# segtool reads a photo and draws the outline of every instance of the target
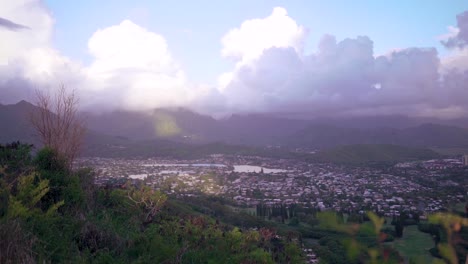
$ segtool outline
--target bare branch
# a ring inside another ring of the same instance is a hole
[[[76,157],[82,145],[84,136],[86,131],[86,127],[84,122],[78,115],[77,111],[79,102],[77,97],[74,91],[69,92],[62,83],[53,96],[49,93],[40,91],[36,91],[36,99],[35,103],[39,110],[31,114],[30,120],[38,135],[43,145],[54,150],[65,159],[68,165],[71,168],[73,161]]]

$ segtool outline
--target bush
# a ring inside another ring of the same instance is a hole
[[[58,156],[56,152],[48,148],[44,148],[38,152],[34,160],[34,164],[38,170],[41,177],[49,181],[50,190],[44,198],[44,206],[49,206],[60,201],[64,201],[65,205],[61,210],[62,212],[65,210],[77,213],[85,209],[86,201],[90,201],[92,199],[87,199],[82,184],[82,179],[87,180],[84,173],[75,174],[69,171],[64,160]]]
[[[33,262],[46,263],[127,263],[131,262],[148,263],[274,263],[275,260],[282,263],[297,263],[302,261],[302,255],[296,240],[299,235],[291,232],[283,239],[274,238],[277,231],[264,228],[261,235],[260,231],[240,229],[220,222],[200,212],[208,212],[221,216],[223,220],[247,226],[266,226],[267,224],[253,216],[235,213],[220,200],[207,198],[191,198],[190,202],[174,201],[166,203],[167,196],[146,186],[136,186],[127,185],[125,189],[98,189],[94,186],[93,173],[89,170],[71,171],[54,151],[46,148],[38,152],[29,167],[21,167],[21,171],[28,171],[27,175],[17,172],[7,174],[18,182],[13,190],[5,182],[6,174],[4,169],[0,168],[0,263],[29,263]],[[190,205],[198,208],[200,213],[190,209]],[[265,236],[265,230],[269,231],[270,236]]]
[[[7,173],[12,174],[18,174],[25,171],[29,167],[31,163],[31,155],[30,153],[33,146],[28,144],[23,144],[18,141],[10,144],[4,145],[0,144],[0,168],[5,167]]]
[[[0,263],[6,263],[4,264],[15,263],[33,263],[35,258],[33,251],[33,245],[35,241],[35,237],[27,233],[21,226],[19,220],[13,219],[6,220],[0,221]]]

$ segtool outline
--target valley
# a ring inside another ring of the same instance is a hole
[[[229,199],[240,207],[256,207],[260,205],[272,206],[281,205],[289,206],[294,205],[321,211],[329,210],[346,213],[363,213],[367,211],[375,211],[387,217],[399,216],[401,212],[424,217],[431,213],[444,210],[451,205],[465,202],[468,185],[468,178],[461,176],[468,172],[459,159],[432,160],[409,163],[401,163],[386,168],[361,167],[352,167],[327,163],[312,163],[288,159],[277,159],[254,156],[226,155],[217,154],[205,159],[189,160],[151,159],[80,158],[77,162],[77,166],[93,168],[96,172],[96,184],[103,186],[107,185],[117,187],[124,185],[128,181],[135,182],[139,181],[155,189],[177,197],[184,196],[214,195]]]

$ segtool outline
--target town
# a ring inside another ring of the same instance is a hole
[[[192,160],[145,159],[80,158],[77,166],[94,168],[97,175],[96,184],[103,185],[123,186],[127,182],[140,182],[171,195],[181,196],[210,195],[218,195],[233,201],[241,207],[254,207],[260,204],[270,206],[281,204],[288,206],[294,204],[323,211],[328,210],[347,213],[356,212],[374,211],[386,216],[397,216],[402,212],[417,214],[423,219],[429,213],[444,210],[452,205],[466,201],[466,193],[468,182],[465,177],[452,178],[453,169],[463,170],[463,162],[457,159],[450,159],[400,163],[388,168],[350,167],[331,164],[310,163],[288,159],[276,159],[253,156],[239,156],[215,154],[206,159]]]

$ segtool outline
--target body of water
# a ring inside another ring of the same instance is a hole
[[[226,167],[226,165],[222,164],[162,164],[157,163],[153,164],[145,164],[142,166],[153,167]]]
[[[149,174],[136,174],[134,175],[129,175],[128,177],[132,179],[138,179],[142,180],[146,178],[148,175]]]
[[[258,166],[248,165],[233,165],[235,173],[236,172],[247,172],[245,173],[253,172],[257,172],[257,173],[261,172],[262,168],[264,173],[277,173],[288,172],[286,171],[288,170],[267,168]],[[183,163],[179,164],[172,163],[164,164],[159,163],[156,163],[152,164],[145,164],[142,166],[153,167],[211,167],[222,168],[227,167],[226,165],[222,164],[206,164],[202,163],[198,164],[187,164]],[[172,171],[171,172],[176,170],[170,170],[166,172]]]
[[[248,165],[234,165],[234,171],[237,172],[257,172],[257,173],[261,172],[262,168],[264,173],[278,173],[287,172],[287,170],[279,169],[274,169],[266,168],[258,166]]]

